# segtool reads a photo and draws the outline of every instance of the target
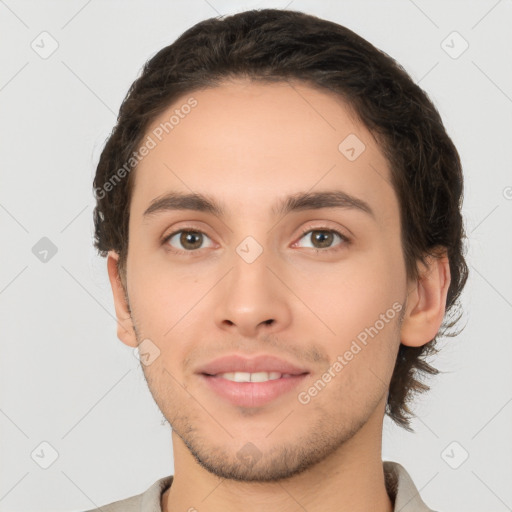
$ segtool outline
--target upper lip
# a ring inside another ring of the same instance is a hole
[[[224,356],[214,360],[198,369],[196,373],[215,375],[223,373],[240,372],[254,373],[259,372],[278,372],[282,374],[301,375],[299,374],[309,373],[308,370],[300,367],[277,357],[269,355],[261,355],[250,358],[235,354]]]

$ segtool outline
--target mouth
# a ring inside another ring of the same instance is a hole
[[[309,372],[297,374],[285,374],[273,371],[261,371],[253,373],[243,372],[226,372],[213,375],[205,373],[198,374],[208,388],[221,398],[236,406],[243,407],[260,407],[269,403],[291,392],[303,382]]]
[[[278,372],[271,371],[267,372],[264,371],[260,372],[256,372],[252,373],[248,372],[228,372],[222,373],[215,375],[207,374],[203,374],[210,377],[220,377],[233,382],[266,382],[272,380],[276,380],[282,378],[287,378],[292,377],[297,375],[289,374],[285,374]]]
[[[241,353],[232,353],[211,361],[203,366],[197,368],[196,373],[211,392],[217,397],[239,407],[260,407],[287,395],[303,382],[310,370],[290,361],[268,354],[253,354],[249,357]]]

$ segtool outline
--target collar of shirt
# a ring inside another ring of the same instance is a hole
[[[387,461],[383,461],[386,488],[389,496],[394,504],[393,512],[435,512],[424,503],[421,498],[419,492],[410,476],[404,467],[397,462]],[[173,475],[169,475],[158,480],[144,492],[138,495],[119,501],[101,507],[102,512],[162,512],[161,505],[161,496],[172,483]]]

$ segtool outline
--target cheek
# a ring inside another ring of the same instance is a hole
[[[191,397],[183,385],[181,376],[172,365],[164,353],[149,365],[142,365],[145,378],[152,395],[158,406],[168,420],[173,424],[180,411],[189,410],[193,410],[194,405],[191,401]]]
[[[156,345],[160,354],[157,360],[145,369],[148,375],[153,375],[155,383],[166,383],[171,378],[167,371],[178,377],[181,371],[179,365],[191,344],[197,336],[192,335],[203,325],[196,319],[201,306],[198,302],[205,292],[196,275],[191,274],[187,276],[182,275],[168,263],[164,266],[155,262],[147,264],[142,257],[134,252],[132,263],[128,269],[129,295],[133,319],[141,339],[148,339]]]
[[[313,339],[322,344],[329,358],[331,367],[338,360],[336,368],[332,367],[330,371],[338,376],[332,380],[337,381],[339,386],[347,386],[351,389],[362,389],[373,384],[378,387],[391,376],[399,341],[397,325],[402,305],[402,287],[399,265],[394,273],[391,262],[381,253],[380,258],[368,256],[344,262],[336,266],[327,267],[324,273],[315,273],[314,277],[296,279],[294,283],[294,290],[304,301],[310,309],[301,321],[300,332],[310,332]]]
[[[197,295],[197,290],[194,294],[194,277],[185,278],[170,262],[161,257],[149,257],[140,251],[133,250],[132,258],[128,265],[128,278],[130,302],[138,320],[144,325],[151,327],[162,324],[173,325],[185,313],[184,309]],[[163,333],[158,331],[159,337]]]
[[[396,312],[393,305],[402,299],[405,282],[400,266],[392,263],[393,258],[388,256],[383,252],[376,251],[372,254],[369,253],[312,269],[309,273],[305,271],[291,274],[290,277],[294,292],[306,303],[312,314],[307,315],[308,320],[314,322],[317,328],[321,327],[323,332],[334,339],[343,340],[356,336],[362,330],[375,324],[383,313],[393,317]]]

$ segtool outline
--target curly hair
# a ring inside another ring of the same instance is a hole
[[[409,407],[414,395],[430,388],[419,379],[427,374],[440,373],[427,362],[428,357],[437,352],[436,341],[440,335],[454,336],[460,333],[446,333],[461,317],[450,317],[459,307],[458,299],[469,275],[462,244],[465,236],[461,211],[463,195],[463,174],[458,152],[445,130],[439,113],[427,95],[395,60],[352,31],[340,25],[302,12],[276,9],[261,9],[207,19],[186,30],[174,43],[162,49],[147,61],[122,102],[116,124],[107,140],[100,157],[93,185],[97,203],[94,211],[95,247],[103,257],[112,249],[119,254],[120,277],[125,287],[130,207],[137,150],[150,124],[178,98],[198,90],[215,87],[232,78],[246,78],[263,83],[297,81],[344,99],[376,139],[391,168],[391,183],[397,195],[400,210],[401,242],[408,279],[417,280],[420,275],[417,262],[425,263],[427,257],[438,257],[443,250],[449,258],[451,280],[447,295],[444,321],[436,337],[423,346],[411,347],[400,344],[387,399],[386,414],[400,426],[412,432],[409,421],[414,415]]]

